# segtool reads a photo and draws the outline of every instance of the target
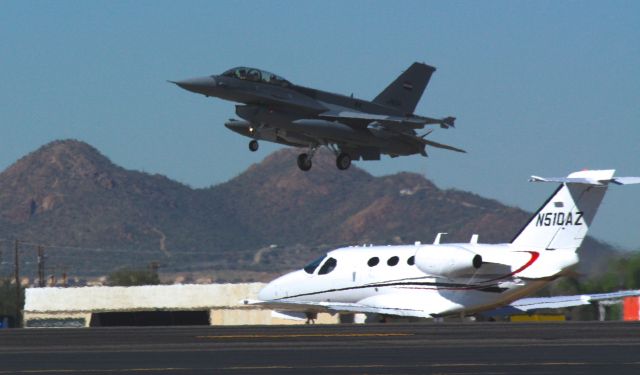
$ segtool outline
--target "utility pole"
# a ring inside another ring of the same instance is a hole
[[[65,289],[68,285],[67,274],[67,267],[65,266],[63,267],[62,280],[62,285]]]
[[[150,264],[150,269],[153,275],[158,275],[159,263],[158,261],[152,261]]]
[[[16,314],[15,321],[16,327],[20,327],[20,315],[21,311],[20,306],[20,297],[21,293],[20,288],[19,259],[19,242],[16,238],[14,245],[14,255],[15,261],[14,266],[16,289],[16,298],[15,302]]]
[[[38,253],[37,257],[38,277],[38,283],[39,287],[44,287],[46,286],[45,273],[44,247],[38,245],[37,249],[37,253]]]
[[[153,280],[153,283],[160,283],[160,281],[158,271],[160,265],[158,261],[152,261],[149,265],[149,269],[151,273],[151,276]]]
[[[51,287],[55,287],[56,285],[57,280],[56,279],[56,275],[55,277],[56,269],[54,265],[52,268],[52,272],[50,276],[49,277],[49,284]]]

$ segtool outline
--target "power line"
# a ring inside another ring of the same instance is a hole
[[[116,249],[100,248],[84,247],[61,245],[55,245],[31,242],[20,241],[21,245],[35,246],[33,247],[43,246],[49,249],[79,250],[84,251],[111,253],[127,253],[139,255],[140,254],[145,254],[158,255],[159,252],[162,256],[167,256],[160,250],[154,251],[156,250],[128,249]],[[175,255],[195,255],[212,254],[206,250],[200,251],[175,251],[168,256]],[[10,242],[13,240],[0,238],[0,242]],[[248,250],[239,250],[236,252],[249,251],[255,251],[250,249]]]

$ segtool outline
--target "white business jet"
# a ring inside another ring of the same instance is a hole
[[[567,178],[545,178],[533,176],[530,181],[561,183],[559,187],[510,243],[498,244],[480,244],[475,234],[469,243],[454,243],[440,244],[440,234],[433,243],[396,246],[348,247],[334,250],[308,264],[302,269],[277,278],[261,290],[258,301],[248,299],[244,303],[282,312],[303,313],[310,317],[319,312],[340,313],[371,313],[395,316],[430,318],[456,314],[472,314],[507,306],[522,311],[545,307],[563,307],[587,303],[591,300],[618,298],[628,295],[638,295],[638,291],[593,295],[573,296],[557,299],[519,299],[534,292],[559,277],[579,260],[576,252],[586,235],[609,184],[640,184],[640,177],[614,177],[614,170],[589,170],[572,173]]]

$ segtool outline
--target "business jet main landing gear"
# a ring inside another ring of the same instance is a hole
[[[299,168],[303,171],[308,171],[311,169],[312,165],[312,159],[317,149],[317,147],[311,147],[308,153],[303,153],[298,156],[297,160],[297,164]]]
[[[257,151],[259,147],[259,144],[257,140],[251,140],[249,143],[249,150],[253,152]]]
[[[337,157],[336,160],[336,164],[338,169],[341,170],[345,170],[349,168],[351,164],[351,158],[349,154],[344,153],[340,153]]]
[[[307,319],[305,323],[306,324],[315,324],[315,320],[317,319],[317,313],[310,312],[306,312],[305,314]]]

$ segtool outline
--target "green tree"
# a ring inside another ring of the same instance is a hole
[[[0,279],[0,316],[9,316],[18,321],[16,318],[16,289],[15,284],[11,283],[11,279]],[[24,305],[24,288],[20,287],[20,294],[18,302],[21,311]]]
[[[549,296],[615,292],[616,291],[625,290],[640,289],[640,251],[623,254],[610,262],[605,272],[598,276],[586,277],[573,274],[563,278],[551,284],[537,294],[540,296]],[[575,320],[593,320],[598,318],[598,313],[594,306],[583,306],[562,310],[566,314],[571,316]],[[607,306],[607,313],[606,315],[608,319],[618,319],[621,315],[621,307],[618,305]]]
[[[151,285],[157,285],[161,283],[157,273],[148,269],[126,268],[118,269],[107,276],[107,284],[111,286],[128,286]]]

